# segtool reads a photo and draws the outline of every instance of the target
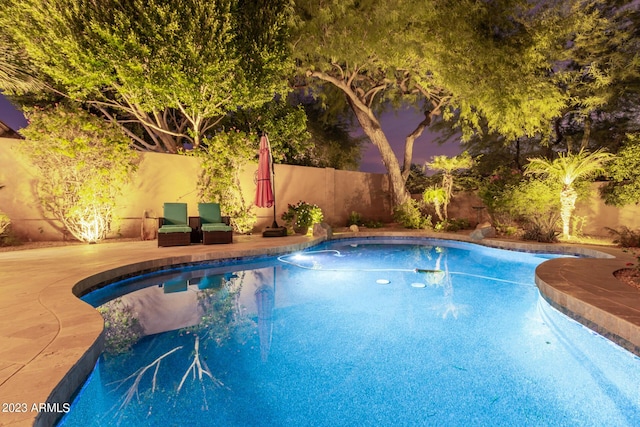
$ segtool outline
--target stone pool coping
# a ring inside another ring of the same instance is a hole
[[[0,405],[14,405],[11,412],[0,412],[0,426],[51,425],[63,414],[64,406],[92,370],[103,346],[103,321],[97,311],[76,297],[99,284],[142,271],[156,270],[172,265],[228,258],[279,254],[299,250],[318,243],[324,239],[301,236],[266,238],[259,236],[235,236],[232,245],[194,245],[186,247],[158,248],[156,241],[106,243],[95,245],[79,245],[0,253]],[[547,261],[537,268],[535,280],[544,298],[557,308],[633,352],[640,355],[640,292],[614,279],[613,272],[636,260],[617,248],[557,244],[549,245],[490,239],[476,242],[461,234],[406,231],[367,232],[334,234],[334,238],[361,237],[425,237],[463,241],[507,249],[548,252],[564,252],[598,257],[586,259],[559,258]],[[39,406],[48,403],[46,410],[38,411]],[[15,411],[23,408],[26,404],[26,412]]]

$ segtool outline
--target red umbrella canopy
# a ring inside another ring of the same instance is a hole
[[[274,206],[274,197],[271,178],[271,156],[269,144],[267,137],[263,135],[260,140],[259,159],[259,163],[257,173],[257,185],[255,201],[255,206],[266,208]]]

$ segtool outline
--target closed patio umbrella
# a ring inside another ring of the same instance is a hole
[[[266,135],[262,135],[260,139],[259,157],[259,161],[257,173],[257,186],[255,200],[255,205],[262,208],[275,207],[275,203],[272,185],[271,172],[271,154],[268,140]],[[275,220],[275,212],[274,214],[274,222]]]
[[[275,237],[286,236],[286,228],[278,226],[276,219],[275,188],[273,179],[274,173],[274,169],[272,155],[268,138],[266,134],[262,134],[260,140],[259,159],[256,180],[257,187],[254,205],[265,208],[273,207],[273,222],[271,228],[266,229],[263,233],[263,237]]]

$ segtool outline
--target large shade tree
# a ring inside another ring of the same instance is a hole
[[[297,26],[293,47],[300,73],[312,84],[330,85],[340,93],[366,135],[378,149],[389,175],[395,204],[401,204],[409,197],[404,185],[410,171],[414,142],[437,117],[456,117],[465,138],[485,125],[486,129],[513,138],[523,135],[532,135],[559,113],[566,102],[564,95],[548,77],[551,66],[565,42],[586,20],[582,19],[580,7],[571,3],[511,1],[483,2],[464,0],[456,2],[407,0],[373,1],[337,0],[322,2],[304,0],[296,3]],[[417,105],[424,113],[424,119],[407,132],[401,164],[380,124],[379,113],[382,106]]]
[[[613,2],[586,2],[581,13],[585,20],[565,49],[560,51],[559,60],[549,72],[549,77],[566,96],[567,102],[558,115],[550,122],[547,130],[533,136],[510,139],[494,134],[476,135],[465,145],[473,155],[484,154],[479,164],[481,173],[485,175],[492,173],[496,166],[507,164],[522,171],[526,158],[542,155],[551,156],[554,150],[578,151],[582,149],[594,150],[605,146],[612,152],[617,152],[625,142],[626,135],[638,133],[640,126],[640,5],[637,1],[624,0]],[[446,129],[448,134],[454,134],[456,130]]]
[[[260,105],[272,99],[274,94],[285,89],[284,75],[292,70],[286,46],[289,1],[205,0],[92,1],[82,0],[6,0],[4,4],[0,27],[14,50],[24,56],[35,73],[22,73],[29,77],[38,76],[60,95],[84,102],[113,121],[122,125],[139,149],[175,152],[186,142],[197,147],[204,137],[229,110]],[[5,84],[1,89],[13,89]],[[14,72],[10,77],[21,76]]]
[[[554,76],[560,88],[568,94],[569,100],[559,116],[554,120],[551,141],[555,146],[559,144],[571,151],[597,146],[607,146],[615,151],[629,132],[637,132],[640,127],[638,116],[638,105],[640,98],[640,4],[632,0],[624,0],[613,2],[596,2],[584,4],[590,21],[572,40],[571,48],[566,50],[562,62],[556,67]]]

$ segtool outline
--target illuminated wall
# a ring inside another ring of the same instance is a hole
[[[335,227],[344,227],[349,214],[355,210],[369,220],[391,221],[390,189],[386,175],[286,165],[276,165],[275,169],[277,221],[281,224],[280,216],[286,209],[288,204],[301,200],[317,204],[323,209],[326,222]],[[140,237],[143,228],[148,232],[155,230],[157,216],[161,216],[163,202],[188,202],[189,215],[197,216],[197,192],[196,187],[199,171],[199,163],[197,159],[185,156],[155,153],[143,153],[143,159],[132,183],[123,190],[123,195],[118,202],[117,215],[121,217],[117,232],[110,236]],[[65,235],[56,221],[44,218],[35,195],[35,177],[31,168],[18,153],[19,140],[0,138],[0,184],[5,186],[0,191],[0,209],[10,217],[15,235],[26,240],[54,240],[71,239]],[[608,234],[605,227],[615,228],[624,225],[632,229],[640,229],[640,206],[628,206],[621,209],[605,205],[597,195],[597,187],[601,184],[594,184],[594,193],[590,201],[578,203],[575,215],[585,217],[583,232],[590,235],[604,236]],[[449,217],[454,218],[466,218],[474,225],[477,220],[477,211],[472,208],[483,204],[474,194],[455,194],[449,209]],[[255,188],[254,177],[258,164],[249,164],[240,177],[246,203],[253,203]],[[273,208],[255,208],[258,215],[258,222],[254,231],[260,231],[273,222]],[[489,220],[485,210],[481,212],[481,220]]]
[[[275,165],[276,213],[277,220],[281,225],[280,215],[286,210],[289,203],[296,203],[301,200],[319,205],[325,213],[325,221],[334,226],[344,226],[351,211],[355,210],[370,220],[390,221],[391,211],[386,175],[286,165]],[[111,236],[140,237],[143,229],[153,231],[157,217],[162,215],[163,202],[186,202],[190,216],[197,216],[197,183],[199,172],[199,160],[193,157],[156,153],[142,153],[142,161],[132,183],[123,189],[123,196],[118,200],[116,214],[121,218],[118,225],[118,232]],[[15,235],[27,240],[61,240],[67,238],[56,221],[44,218],[35,194],[35,175],[26,161],[18,153],[19,141],[0,138],[0,184],[5,186],[0,192],[0,209],[10,217]],[[246,203],[253,203],[256,188],[254,180],[257,164],[249,164],[241,174],[241,183]],[[260,231],[273,222],[273,208],[254,208],[259,218],[255,230]]]

